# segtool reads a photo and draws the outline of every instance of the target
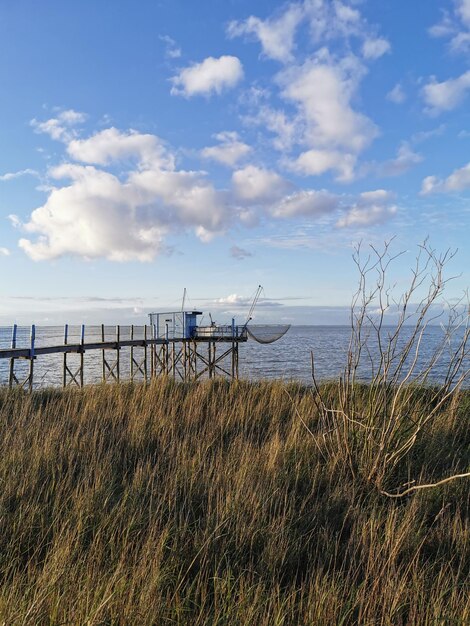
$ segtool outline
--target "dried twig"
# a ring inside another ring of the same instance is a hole
[[[447,478],[434,483],[413,486],[397,494],[393,494],[383,490],[380,490],[380,493],[388,497],[393,498],[400,498],[414,491],[419,490],[437,487],[444,484],[454,480],[463,478],[470,477],[470,472],[461,474],[453,475]]]

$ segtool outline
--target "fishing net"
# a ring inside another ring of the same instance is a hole
[[[249,324],[246,329],[250,337],[259,343],[264,344],[269,344],[278,340],[286,334],[290,327],[290,325],[253,325]]]

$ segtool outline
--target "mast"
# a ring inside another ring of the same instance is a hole
[[[263,289],[262,285],[258,285],[255,295],[248,314],[247,319],[244,326],[246,327],[250,321],[251,321],[254,310],[258,302],[260,297],[263,290]]]

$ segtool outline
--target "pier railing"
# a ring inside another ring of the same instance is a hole
[[[35,385],[35,361],[40,357],[51,355],[62,355],[61,377],[63,386],[74,385],[82,387],[84,383],[84,354],[90,351],[101,351],[101,379],[104,382],[121,380],[121,353],[123,349],[128,358],[130,380],[145,380],[160,375],[169,375],[185,381],[199,378],[206,374],[210,377],[219,374],[238,377],[238,342],[248,340],[243,327],[232,326],[202,327],[200,336],[196,330],[192,338],[176,337],[158,337],[155,325],[70,325],[62,326],[20,326],[0,327],[0,365],[8,360],[7,382],[10,387],[17,386],[31,391]],[[216,344],[221,342],[229,345],[217,356]],[[201,353],[201,344],[207,344],[207,355]],[[226,360],[232,359],[228,366]]]
[[[219,339],[229,339],[234,338],[240,340],[247,340],[247,332],[245,326],[221,325],[213,325],[211,326],[199,326],[195,328],[194,335],[196,339],[208,339],[212,338]]]

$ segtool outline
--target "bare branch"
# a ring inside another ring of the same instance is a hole
[[[454,480],[463,478],[470,477],[470,472],[461,474],[453,475],[445,479],[439,481],[435,483],[426,484],[422,485],[416,485],[408,488],[401,492],[402,493],[393,494],[383,490],[380,490],[380,493],[388,497],[393,498],[399,498],[403,497],[408,494],[417,490],[433,488],[440,486]]]

